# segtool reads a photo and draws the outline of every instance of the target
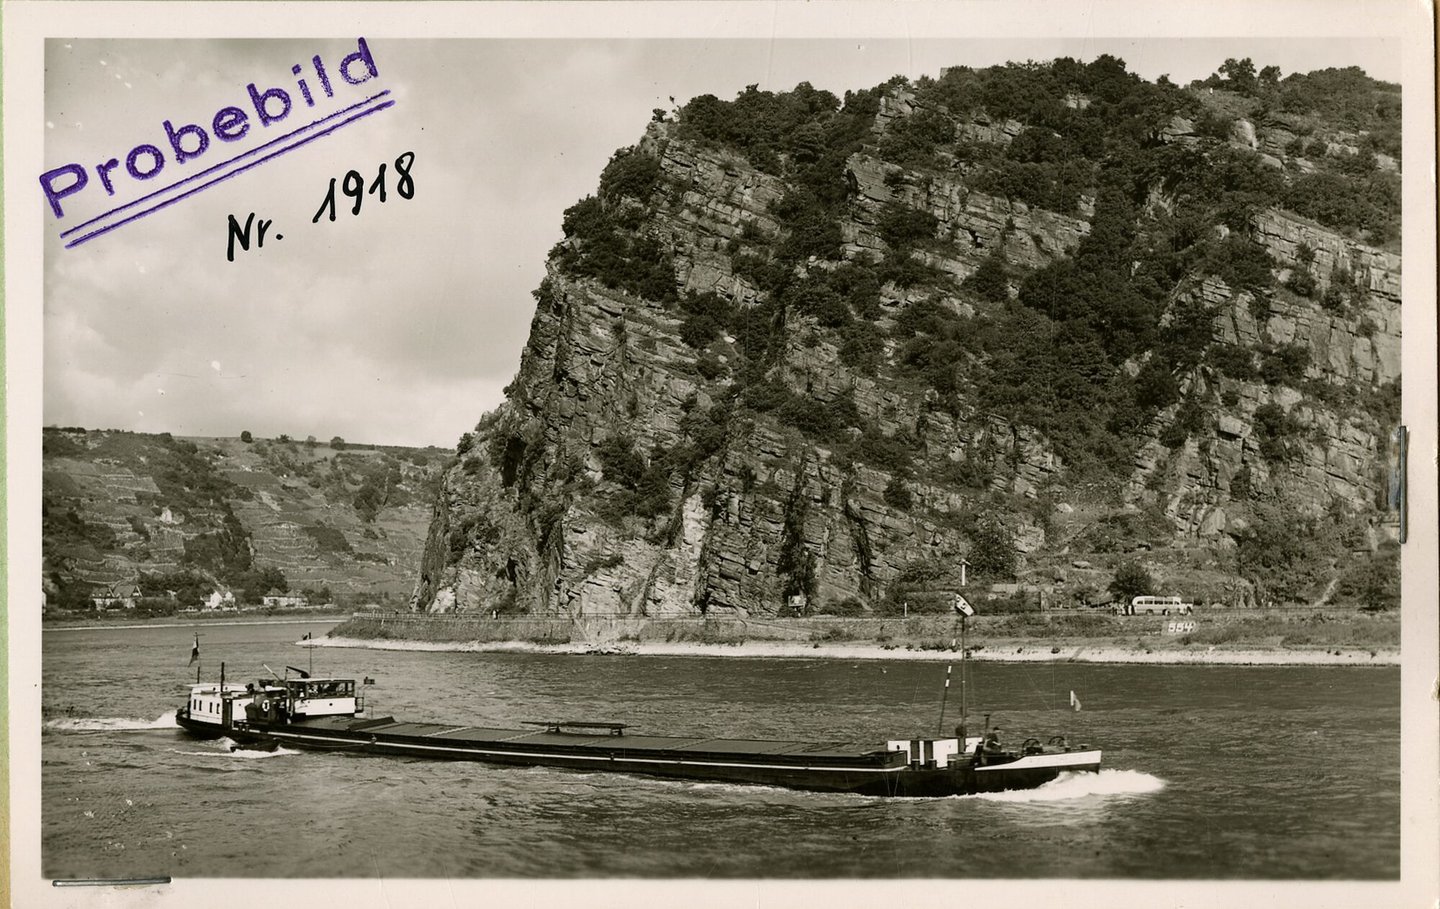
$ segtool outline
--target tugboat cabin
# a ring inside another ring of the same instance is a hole
[[[356,682],[352,679],[305,679],[287,679],[283,683],[287,691],[288,707],[291,716],[295,718],[346,715],[350,716],[363,711],[363,699],[356,696]]]
[[[185,712],[186,718],[192,722],[221,729],[230,726],[233,720],[244,717],[243,707],[239,708],[234,707],[236,701],[248,697],[247,686],[240,684],[227,683],[223,685],[215,684],[201,684],[190,686],[190,696]]]

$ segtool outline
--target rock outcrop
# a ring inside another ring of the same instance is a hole
[[[672,122],[652,123],[632,153],[652,161],[657,175],[646,199],[606,199],[610,211],[644,211],[642,236],[656,242],[682,303],[652,298],[565,266],[584,240],[569,237],[552,256],[519,370],[502,405],[468,434],[440,490],[413,605],[431,611],[491,609],[576,617],[867,610],[898,595],[950,589],[962,559],[978,560],[997,534],[1027,580],[1074,594],[1071,563],[1113,560],[1115,549],[1094,542],[1096,528],[1136,514],[1164,515],[1143,546],[1209,552],[1215,566],[1262,501],[1282,501],[1302,514],[1339,513],[1382,524],[1374,503],[1388,416],[1376,408],[1399,381],[1399,258],[1273,208],[1254,213],[1248,233],[1270,256],[1281,286],[1235,290],[1213,275],[1191,274],[1178,283],[1166,306],[1203,309],[1212,320],[1211,348],[1232,350],[1224,370],[1205,360],[1176,376],[1182,401],[1159,408],[1134,441],[1133,469],[1108,483],[1073,475],[1041,428],[978,407],[970,393],[984,375],[981,358],[956,363],[959,389],[947,395],[917,382],[894,327],[919,307],[935,305],[972,327],[976,316],[1011,305],[1023,276],[1070,259],[1093,230],[1097,195],[1084,192],[1072,211],[1058,212],[978,189],[954,153],[937,151],[937,167],[906,166],[882,157],[883,139],[927,108],[906,85],[881,96],[868,139],[843,162],[848,191],[836,224],[840,262],[873,263],[902,254],[939,277],[917,287],[885,282],[860,336],[799,305],[781,309],[754,266],[795,232],[781,213],[797,186],[734,149],[689,137]],[[1021,123],[975,111],[943,112],[951,124],[942,142],[1007,147],[1025,131]],[[1256,157],[1284,155],[1284,124],[1238,121],[1229,139]],[[694,294],[734,314],[710,341],[686,340]],[[896,212],[913,212],[932,234],[900,252],[883,225]],[[1203,146],[1193,120],[1177,115],[1155,129],[1162,142]],[[1003,292],[984,296],[965,289],[987,261],[1004,263]],[[811,255],[789,277],[806,281],[840,267]],[[1302,269],[1315,279],[1304,296],[1282,285]],[[778,337],[760,362],[752,352],[756,330]],[[846,351],[867,341],[875,359],[865,367]],[[810,425],[829,413],[847,414],[840,427]],[[1133,375],[1148,363],[1148,354],[1126,365]],[[758,381],[772,400],[755,404]],[[1070,110],[1093,107],[1077,95]]]

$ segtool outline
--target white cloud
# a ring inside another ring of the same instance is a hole
[[[749,83],[782,90],[804,79],[835,92],[874,85],[898,72],[917,77],[952,64],[984,65],[1009,59],[1116,52],[1149,78],[1167,72],[1180,81],[1205,75],[1228,55],[1279,61],[1285,69],[1383,61],[1386,48],[1375,42],[1087,41],[408,41],[377,39],[370,42],[381,74],[375,85],[392,89],[397,105],[93,241],[66,251],[47,209],[44,420],[55,423],[207,435],[340,435],[353,441],[450,445],[496,404],[518,365],[547,251],[559,239],[562,210],[593,189],[612,151],[639,139],[652,110],[706,91],[727,98]],[[162,121],[205,124],[222,105],[247,105],[246,83],[295,89],[289,66],[318,53],[333,66],[356,46],[347,41],[85,41],[47,58],[45,116],[47,129],[46,164],[95,163],[117,156],[117,191],[139,192],[122,167],[126,152],[139,143],[166,144]],[[335,222],[310,223],[331,180],[354,168],[370,183],[383,161],[390,179],[386,203],[367,194],[357,217],[341,206]],[[227,217],[274,219],[266,244],[225,261]],[[395,193],[394,158],[413,150],[414,199]],[[94,181],[85,198],[93,215],[108,202]],[[191,169],[223,160],[222,143],[216,142]]]

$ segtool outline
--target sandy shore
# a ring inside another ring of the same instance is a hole
[[[73,619],[47,619],[42,622],[42,631],[67,631],[210,626],[268,625],[305,624],[318,625],[327,623],[333,626],[350,618],[351,612],[306,614],[282,613],[267,615],[256,613],[181,614],[140,619],[118,617],[113,620]]]
[[[573,644],[545,645],[522,642],[442,642],[324,637],[297,643],[303,646],[444,652],[507,652],[704,657],[954,661],[958,655],[951,651],[919,650],[860,643],[819,644],[753,641],[737,644],[700,644],[688,642],[629,642],[605,645]],[[1124,664],[1400,666],[1399,650],[1256,650],[1204,647],[1144,650],[1104,645],[1037,646],[1033,641],[990,641],[983,649],[971,651],[971,660],[995,662],[1080,662]]]

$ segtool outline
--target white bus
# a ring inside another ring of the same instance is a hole
[[[1183,602],[1180,597],[1138,596],[1133,598],[1128,605],[1121,607],[1121,615],[1168,615],[1172,614],[1181,615],[1193,615],[1194,604]]]

